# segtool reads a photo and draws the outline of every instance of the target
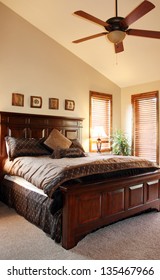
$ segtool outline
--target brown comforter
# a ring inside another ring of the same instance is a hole
[[[96,174],[104,174],[112,172],[135,169],[140,170],[145,170],[145,172],[158,169],[158,167],[154,163],[147,160],[138,157],[118,156],[99,154],[95,154],[93,155],[87,154],[86,157],[78,158],[71,158],[53,159],[48,156],[30,157],[18,157],[12,161],[6,160],[4,167],[4,172],[11,175],[16,175],[22,177],[37,187],[44,190],[45,193],[51,198],[56,189],[65,182],[69,180],[91,175]]]

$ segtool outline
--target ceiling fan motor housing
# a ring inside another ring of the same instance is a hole
[[[128,26],[126,25],[124,25],[124,21],[121,25],[122,20],[124,20],[124,18],[122,17],[113,17],[111,18],[106,21],[108,24],[109,25],[105,26],[105,29],[109,32],[117,30],[123,31],[125,32],[128,28]]]

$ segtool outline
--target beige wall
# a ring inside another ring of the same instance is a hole
[[[113,95],[113,127],[120,127],[120,113],[121,91],[119,87],[103,76],[60,45],[54,41],[17,15],[9,9],[0,3],[0,36],[1,40],[0,47],[0,75],[1,79],[0,86],[0,110],[6,111],[32,113],[37,114],[60,115],[64,116],[81,117],[85,118],[84,122],[83,137],[83,144],[87,150],[88,148],[89,122],[89,91],[91,90],[105,93],[109,93]],[[11,97],[13,92],[24,94],[24,107],[11,106]],[[43,105],[41,109],[37,108],[30,108],[30,95],[41,96],[43,100]],[[60,104],[59,110],[52,110],[48,109],[48,97],[59,98]],[[64,110],[64,99],[74,99],[76,106],[73,112]]]
[[[160,80],[151,83],[143,84],[125,88],[121,89],[121,127],[128,135],[131,140],[132,136],[132,116],[131,99],[131,95],[133,94],[144,93],[154,91],[159,91],[160,93]],[[160,112],[159,115],[160,117]]]
[[[4,111],[21,112],[39,114],[57,115],[79,117],[84,117],[83,140],[83,144],[88,151],[89,121],[89,90],[96,91],[105,93],[109,93],[113,95],[113,130],[121,127],[128,135],[131,139],[132,118],[131,103],[131,94],[160,90],[160,81],[120,89],[120,88],[60,45],[37,29],[0,3],[0,36],[1,40],[0,47],[0,75],[1,79],[0,84],[0,110]],[[12,106],[11,99],[13,92],[24,94],[24,107]],[[43,104],[41,109],[30,108],[30,95],[42,96]],[[48,109],[48,97],[59,98],[60,104],[59,110],[52,110]],[[64,110],[64,99],[74,99],[76,106],[74,112]]]

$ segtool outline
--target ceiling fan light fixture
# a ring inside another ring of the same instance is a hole
[[[126,35],[127,34],[123,31],[119,30],[115,30],[110,32],[107,34],[108,40],[109,38],[109,41],[115,44],[122,42]]]

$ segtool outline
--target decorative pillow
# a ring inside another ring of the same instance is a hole
[[[61,132],[56,129],[53,129],[46,140],[45,139],[44,144],[53,150],[57,148],[58,147],[63,148],[61,149],[66,149],[70,147],[72,143],[69,139],[64,136]]]
[[[64,158],[70,158],[85,157],[85,156],[84,152],[80,149],[78,148],[74,148],[62,149],[59,147],[55,149],[52,154],[51,157],[52,158],[58,159],[66,157]]]
[[[86,151],[84,150],[82,145],[81,144],[78,139],[74,139],[73,141],[72,139],[72,143],[70,147],[71,148],[78,148],[84,152]]]
[[[5,137],[5,138],[7,150],[7,153],[10,160],[12,160],[17,157],[24,156],[35,156],[46,155],[50,155],[50,153],[46,148],[42,146],[43,140],[43,138],[39,139],[31,138],[16,138],[8,136]]]

